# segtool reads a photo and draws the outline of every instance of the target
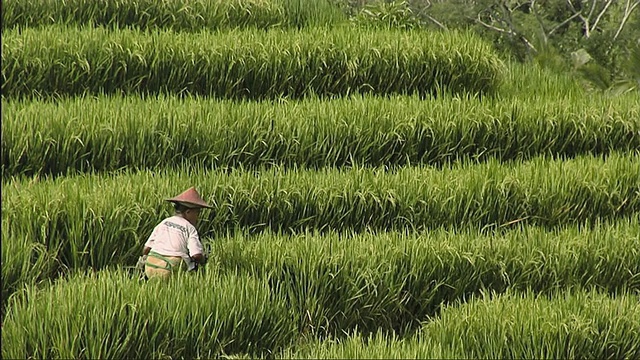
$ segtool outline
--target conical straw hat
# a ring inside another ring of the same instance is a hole
[[[192,208],[208,208],[213,209],[213,207],[204,201],[196,190],[195,187],[191,187],[182,193],[172,198],[166,199],[167,201],[175,203],[179,203],[187,207]]]

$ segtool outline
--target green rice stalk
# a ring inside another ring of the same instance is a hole
[[[542,154],[557,157],[571,157],[582,154],[607,154],[612,151],[630,151],[640,148],[640,99],[630,96],[613,98],[597,97],[527,100],[514,99],[493,101],[474,99],[461,100],[447,97],[423,101],[416,97],[380,98],[357,96],[329,101],[311,99],[298,102],[281,102],[241,103],[194,98],[161,97],[152,99],[129,97],[76,98],[57,101],[3,101],[2,143],[2,171],[5,178],[14,175],[61,175],[77,173],[111,171],[124,168],[139,169],[158,169],[193,165],[204,168],[280,166],[301,168],[338,167],[358,165],[372,166],[441,165],[458,159],[471,158],[482,161],[493,157],[502,161],[529,159]]]
[[[527,98],[531,99],[552,98],[570,98],[590,96],[596,94],[585,91],[584,85],[580,83],[580,80],[568,73],[559,73],[544,67],[538,64],[529,62],[525,63],[512,60],[507,62],[507,71],[504,76],[504,80],[498,92],[500,97],[509,98]]]
[[[306,229],[352,231],[371,229],[429,229],[442,226],[492,229],[519,224],[530,224],[550,227],[628,216],[640,211],[640,162],[637,155],[612,153],[605,159],[587,156],[565,161],[538,158],[526,163],[504,164],[494,161],[474,165],[461,163],[449,168],[403,168],[391,173],[381,169],[320,170],[314,171],[269,169],[262,172],[244,171],[220,172],[194,171],[146,171],[105,176],[88,175],[53,179],[13,180],[3,185],[3,222],[12,236],[22,236],[55,249],[62,244],[59,255],[64,264],[74,268],[101,267],[114,262],[133,259],[140,249],[140,245],[159,221],[171,211],[170,205],[162,200],[195,185],[215,209],[204,213],[200,226],[201,236],[210,236],[241,228],[256,232],[266,230],[294,232]]]
[[[324,0],[304,1],[298,0],[116,0],[8,0],[3,2],[2,12],[3,16],[2,29],[6,30],[16,28],[44,27],[56,24],[93,26],[114,29],[126,28],[149,29],[166,29],[193,32],[197,31],[236,28],[249,28],[268,29],[278,27],[301,27],[336,24],[346,20],[345,14],[330,1]]]
[[[442,305],[465,299],[485,289],[499,293],[507,291],[531,291],[541,294],[575,288],[597,288],[613,293],[632,291],[640,293],[640,263],[636,260],[640,255],[639,220],[637,215],[631,218],[584,228],[570,227],[552,231],[527,226],[501,233],[483,234],[470,230],[440,230],[417,234],[395,233],[369,233],[349,235],[333,233],[322,235],[312,232],[291,236],[265,234],[254,237],[239,236],[211,239],[210,264],[223,271],[239,272],[269,278],[272,284],[287,284],[283,289],[291,307],[297,310],[301,332],[316,336],[337,335],[357,329],[362,334],[383,331],[400,333],[414,328],[423,320],[438,313]]]
[[[3,35],[2,50],[2,94],[9,99],[25,97],[52,97],[63,95],[130,93],[137,94],[190,94],[234,99],[297,98],[312,95],[331,97],[357,93],[384,95],[399,93],[424,95],[447,92],[455,93],[490,94],[498,88],[504,66],[490,45],[469,32],[436,32],[387,30],[373,31],[348,27],[261,31],[257,30],[234,30],[223,32],[178,33],[162,30],[146,32],[97,28],[80,29],[61,26],[52,26],[41,29],[12,30]]]
[[[269,285],[264,281],[245,276],[229,275],[219,276],[214,272],[199,275],[198,280],[189,275],[175,277],[168,283],[153,281],[141,283],[123,271],[111,271],[85,275],[76,275],[42,291],[29,286],[22,296],[13,298],[2,328],[2,358],[165,358],[211,358],[227,354],[248,353],[258,356],[271,353],[290,344],[296,334],[295,321],[282,300],[272,294]]]
[[[276,357],[284,359],[333,359],[356,358],[381,359],[432,358],[445,359],[516,358],[554,359],[561,358],[637,358],[640,354],[640,346],[637,340],[640,335],[640,316],[639,297],[627,294],[612,297],[596,292],[579,291],[566,293],[560,292],[548,297],[539,297],[532,293],[521,294],[512,292],[498,297],[485,296],[470,300],[466,303],[447,306],[439,316],[425,326],[422,332],[409,338],[400,338],[380,332],[368,336],[356,332],[346,339],[325,341],[316,340],[301,347],[287,349]]]
[[[31,242],[50,250],[55,249],[60,264],[73,269],[102,268],[111,264],[132,264],[140,253],[142,245],[155,225],[171,212],[171,207],[162,200],[195,184],[215,210],[205,212],[199,226],[201,237],[214,237],[225,233],[270,231],[286,233],[314,230],[323,233],[331,230],[345,233],[389,229],[422,231],[442,227],[454,228],[467,227],[482,231],[499,230],[521,225],[541,225],[549,228],[573,224],[590,224],[606,219],[626,218],[640,213],[638,156],[613,154],[606,160],[585,157],[563,162],[540,159],[530,163],[509,166],[492,162],[457,167],[440,171],[427,168],[406,168],[393,173],[370,169],[307,171],[281,171],[273,169],[260,173],[236,171],[230,173],[178,172],[124,174],[117,176],[84,176],[45,180],[13,181],[3,185],[3,242],[15,239],[29,239],[13,263],[23,263],[20,253],[27,252]],[[10,272],[20,273],[20,269],[6,268]]]
[[[540,298],[532,293],[497,297],[486,295],[480,300],[443,310],[440,318],[426,325],[423,331],[423,337],[429,337],[444,345],[463,350],[464,358],[608,358],[637,358],[640,354],[640,309],[638,296],[621,294],[610,297],[605,294],[577,292],[578,293],[560,293],[548,298]]]
[[[2,246],[2,317],[3,319],[10,296],[14,295],[21,292],[25,286],[38,285],[56,277],[62,269],[58,256],[58,249],[50,249],[44,244],[38,242],[34,242],[32,238],[12,236],[3,229],[10,227],[7,225],[3,225]]]

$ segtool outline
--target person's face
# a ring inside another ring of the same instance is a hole
[[[195,226],[197,223],[201,209],[197,208],[198,209],[188,209],[184,212],[184,216],[191,224]]]

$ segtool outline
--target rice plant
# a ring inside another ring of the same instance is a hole
[[[588,224],[607,219],[613,220],[640,214],[640,164],[636,156],[613,154],[605,160],[587,157],[566,161],[537,160],[533,162],[512,166],[490,162],[441,170],[425,168],[408,168],[392,173],[371,169],[304,171],[282,171],[273,169],[260,173],[235,171],[230,173],[188,172],[141,173],[112,176],[88,176],[8,182],[3,187],[3,239],[26,239],[57,251],[57,261],[72,269],[101,268],[114,263],[133,263],[154,226],[170,212],[171,207],[162,200],[195,184],[215,209],[204,213],[198,228],[203,238],[241,231],[251,233],[266,231],[293,233],[309,230],[342,232],[392,230],[423,231],[438,228],[471,228],[484,231],[503,229],[521,225],[539,225],[549,228],[574,224]]]
[[[3,219],[8,225],[10,234],[27,236],[35,241],[49,244],[66,243],[61,255],[67,264],[100,266],[119,258],[131,256],[131,247],[171,210],[162,200],[195,185],[215,209],[205,214],[200,227],[201,235],[206,236],[239,228],[291,232],[309,229],[327,230],[404,229],[422,230],[442,226],[467,226],[490,229],[515,223],[554,226],[630,215],[640,211],[640,162],[637,154],[612,153],[605,159],[587,156],[565,161],[540,158],[524,163],[506,164],[491,160],[481,164],[463,163],[441,169],[424,167],[404,168],[389,172],[384,169],[355,168],[346,170],[326,169],[315,171],[273,168],[263,171],[145,171],[104,176],[89,175],[51,179],[17,179],[3,184]]]
[[[339,167],[358,165],[371,166],[440,165],[465,158],[511,160],[526,160],[540,154],[566,158],[582,154],[607,154],[612,151],[631,151],[640,148],[640,99],[632,96],[614,98],[582,97],[559,99],[544,98],[535,100],[503,99],[494,101],[445,97],[423,101],[416,97],[381,98],[357,96],[329,101],[315,99],[287,102],[239,103],[198,98],[180,99],[172,96],[147,99],[136,97],[102,97],[76,98],[57,101],[3,101],[2,143],[2,170],[5,178],[14,175],[61,175],[77,173],[111,171],[124,168],[155,170],[180,166],[206,168],[279,166],[304,168]]]
[[[326,337],[307,332],[306,326],[313,325],[319,309],[332,319],[344,317],[350,320],[341,323],[329,322],[337,327],[334,336],[338,338],[355,331],[364,335],[378,334],[371,348],[352,340],[346,340],[347,347],[319,343],[310,348],[301,347],[295,358],[306,357],[326,351],[328,357],[335,350],[339,353],[379,351],[382,338],[395,358],[403,351],[446,355],[457,354],[456,358],[501,357],[530,357],[541,358],[588,357],[625,358],[637,354],[638,316],[638,296],[623,291],[610,298],[605,293],[586,293],[582,288],[562,289],[548,287],[544,295],[538,291],[509,289],[501,297],[489,287],[446,302],[441,310],[421,319],[426,323],[416,336],[397,343],[388,331],[388,318],[394,318],[393,307],[387,305],[385,299],[395,303],[395,309],[404,309],[404,301],[413,295],[427,295],[435,286],[411,281],[400,283],[400,274],[391,275],[394,270],[409,270],[405,277],[411,279],[430,267],[445,264],[450,267],[483,259],[462,251],[457,254],[442,241],[432,244],[411,242],[409,247],[413,256],[421,254],[412,246],[440,248],[436,258],[449,251],[451,255],[434,262],[420,263],[410,255],[415,262],[394,268],[402,254],[398,242],[392,246],[391,256],[385,257],[385,249],[378,246],[375,259],[367,260],[366,253],[338,253],[326,262],[344,262],[337,272],[323,274],[314,284],[315,292],[304,291],[308,279],[278,278],[278,269],[271,268],[258,277],[241,272],[222,272],[212,269],[197,275],[177,276],[168,283],[155,282],[141,283],[120,271],[74,276],[46,289],[27,288],[20,296],[13,297],[3,325],[3,357],[14,358],[44,357],[80,358],[161,356],[182,357],[208,357],[239,353],[260,356],[277,354],[279,350]],[[348,323],[363,323],[372,313],[380,324],[380,328],[349,328]],[[317,270],[312,264],[318,260],[307,253],[297,261],[307,261],[309,275]],[[388,292],[399,284],[405,296],[393,296]],[[513,263],[525,264],[528,259],[511,257]],[[346,299],[344,288],[351,288],[355,296]],[[453,288],[444,277],[440,287]],[[438,303],[432,297],[413,300]],[[572,245],[581,241],[573,232]],[[280,257],[295,262],[290,253]],[[381,258],[386,260],[378,265],[374,260]],[[294,319],[309,319],[307,324]],[[365,281],[365,286],[358,288],[360,281]],[[405,311],[404,318],[413,316]]]
[[[619,294],[612,297],[599,293],[564,293],[540,298],[532,293],[502,297],[485,296],[480,300],[456,307],[452,306],[442,312],[440,318],[426,325],[423,331],[424,336],[438,339],[440,343],[463,349],[466,358],[635,358],[640,356],[640,308],[638,295]]]
[[[21,292],[25,286],[34,285],[38,285],[56,277],[64,268],[60,262],[58,256],[57,248],[48,248],[45,244],[36,242],[27,237],[17,237],[7,233],[3,224],[2,245],[2,314],[2,318],[4,318],[7,303],[9,298],[17,292]]]
[[[559,73],[532,62],[523,63],[516,61],[507,61],[507,70],[504,75],[504,80],[499,90],[499,96],[507,98],[520,97],[524,97],[532,99],[555,98],[590,97],[597,93],[585,91],[583,84],[576,77],[566,73]]]
[[[512,292],[499,296],[483,295],[462,303],[448,305],[438,317],[425,325],[421,332],[409,338],[400,338],[380,332],[374,335],[364,335],[357,332],[345,339],[322,341],[317,340],[300,347],[288,349],[277,356],[283,359],[321,358],[332,359],[355,358],[387,359],[432,358],[444,359],[515,358],[557,359],[562,358],[634,359],[640,356],[640,310],[638,295],[623,294],[612,297],[596,291],[577,291],[573,292],[558,292],[549,296],[539,296],[531,292],[523,294]]]
[[[42,291],[29,286],[21,296],[12,298],[2,329],[2,358],[164,358],[208,358],[237,353],[251,353],[255,356],[266,355],[290,344],[296,335],[296,326],[292,315],[283,300],[273,295],[267,282],[244,276],[227,275],[217,276],[215,272],[203,273],[197,280],[189,276],[177,276],[168,283],[152,281],[141,283],[122,271],[106,271],[93,274],[78,274]]]
[[[330,1],[324,0],[305,1],[301,0],[194,0],[163,1],[151,0],[68,0],[64,1],[50,0],[8,0],[3,2],[2,11],[3,18],[2,29],[38,27],[57,24],[74,25],[84,25],[117,29],[121,28],[154,29],[159,28],[190,32],[231,28],[249,28],[268,29],[278,27],[301,27],[336,24],[346,20],[345,14]]]
[[[384,95],[399,93],[425,95],[445,92],[490,94],[498,88],[504,66],[488,43],[467,32],[438,33],[434,32],[387,30],[373,31],[348,27],[261,31],[255,30],[233,30],[221,32],[178,33],[162,30],[144,32],[129,30],[109,30],[101,28],[75,28],[54,26],[41,29],[10,30],[2,36],[2,93],[6,98],[45,97],[64,95],[129,93],[134,94],[188,94],[237,99],[296,98],[312,95],[330,97],[356,93]]]
[[[306,332],[316,335],[333,335],[356,329],[362,333],[371,333],[380,330],[399,333],[415,327],[422,320],[437,313],[442,305],[465,299],[483,290],[499,292],[529,290],[540,294],[575,288],[598,288],[613,293],[628,291],[640,292],[640,265],[637,261],[640,248],[638,216],[584,228],[568,227],[552,231],[526,226],[500,233],[482,234],[469,229],[452,231],[443,229],[422,233],[369,233],[348,235],[333,233],[322,235],[313,232],[289,236],[266,234],[255,237],[239,236],[210,239],[211,264],[221,271],[239,272],[270,278],[272,283],[287,284],[284,289],[292,307],[298,310],[300,327]]]

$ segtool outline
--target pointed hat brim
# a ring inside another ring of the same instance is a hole
[[[199,193],[196,191],[195,187],[191,187],[182,193],[172,198],[166,199],[165,200],[170,202],[182,204],[190,208],[206,208],[213,209],[213,207],[203,200]]]

